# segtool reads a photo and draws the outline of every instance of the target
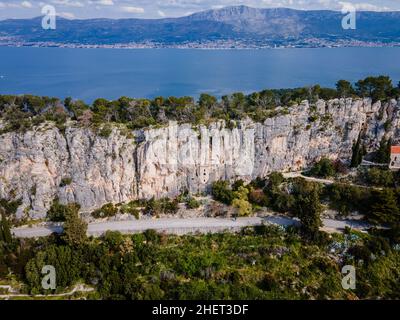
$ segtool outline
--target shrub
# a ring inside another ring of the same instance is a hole
[[[80,206],[77,204],[72,204],[64,205],[60,203],[58,199],[55,199],[52,205],[47,213],[46,217],[48,221],[57,222],[63,222],[65,221],[67,216],[70,212],[71,211],[75,210],[79,210]]]
[[[91,215],[96,219],[110,217],[115,216],[118,212],[118,208],[117,208],[111,203],[104,205],[103,207],[97,210],[93,211]]]
[[[64,179],[63,177],[60,183],[60,187],[64,187],[70,185],[72,182],[72,178],[68,177],[64,177]]]
[[[323,158],[318,162],[313,166],[313,167],[308,173],[309,175],[318,177],[322,178],[326,178],[334,176],[336,173],[335,169],[335,165],[333,161],[327,158]]]
[[[194,198],[193,197],[189,197],[186,201],[186,207],[189,209],[195,209],[200,207],[200,202]]]
[[[366,182],[371,185],[376,186],[386,187],[390,187],[394,185],[394,176],[392,171],[379,169],[380,168],[371,168],[365,172],[364,177],[365,182]]]
[[[120,212],[123,214],[128,214],[132,215],[137,219],[139,219],[139,211],[136,206],[137,205],[135,202],[131,202],[129,203],[124,205],[120,208]]]
[[[361,211],[368,210],[370,197],[370,193],[368,189],[364,189],[359,187],[345,184],[336,184],[336,183],[325,187],[324,192],[325,197],[327,197],[329,201],[330,207],[338,211],[340,214],[347,215],[355,211]]]
[[[152,215],[167,214],[176,214],[179,208],[177,199],[162,198],[158,200],[157,200],[153,198],[147,202],[145,210],[145,213]]]
[[[99,130],[98,135],[103,138],[107,138],[111,135],[112,131],[112,127],[109,125],[105,125]]]
[[[251,214],[252,212],[252,207],[248,200],[248,197],[249,191],[246,187],[242,186],[240,186],[237,191],[234,192],[234,198],[232,202],[232,206],[238,209],[238,212],[239,216],[247,216]]]
[[[234,198],[234,194],[227,181],[217,181],[212,184],[212,188],[211,192],[214,199],[228,205],[231,205]]]
[[[269,205],[269,201],[268,196],[264,193],[262,189],[257,189],[255,190],[251,190],[248,196],[250,203],[260,206],[266,207]]]

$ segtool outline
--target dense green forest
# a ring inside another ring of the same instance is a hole
[[[25,284],[22,291],[33,294],[41,293],[62,292],[77,282],[84,282],[95,287],[96,291],[87,298],[94,299],[340,299],[400,298],[400,254],[398,246],[392,246],[387,239],[379,235],[368,235],[352,232],[325,237],[317,242],[305,241],[296,229],[286,229],[270,226],[245,229],[239,234],[224,233],[209,235],[167,236],[150,231],[130,236],[124,236],[115,232],[108,232],[100,239],[86,238],[71,242],[71,238],[54,236],[37,240],[13,240],[2,247],[0,265],[0,275],[6,278],[9,270]],[[57,289],[49,292],[42,289],[41,282],[42,277],[41,270],[44,265],[53,265],[57,272]],[[355,290],[343,290],[341,283],[342,277],[341,270],[343,265],[355,265],[357,272],[357,285]]]
[[[17,203],[2,201],[1,207],[2,219],[0,225],[0,279],[12,278],[24,283],[21,291],[33,294],[44,292],[41,286],[41,270],[44,265],[54,265],[57,271],[57,289],[51,292],[62,292],[79,281],[97,288],[87,297],[93,299],[352,299],[400,298],[400,191],[397,187],[397,174],[387,181],[387,171],[375,172],[371,169],[359,175],[366,185],[358,186],[341,183],[326,186],[299,178],[286,179],[279,173],[274,173],[265,179],[258,179],[249,184],[239,181],[233,183],[217,182],[213,184],[212,195],[216,200],[237,207],[239,215],[247,215],[261,207],[269,207],[278,212],[282,212],[300,218],[301,227],[263,226],[243,229],[240,233],[223,233],[211,235],[198,235],[176,236],[160,234],[150,230],[140,234],[125,236],[117,232],[108,232],[101,238],[87,238],[86,233],[87,225],[79,217],[79,206],[72,204],[66,206],[55,201],[47,216],[54,221],[64,221],[64,233],[36,240],[22,239],[12,239],[8,217],[16,207]],[[368,234],[347,230],[342,234],[329,235],[320,230],[322,206],[331,206],[345,215],[354,210],[362,210],[373,227],[369,230]],[[127,205],[124,210],[132,210],[142,205],[148,214],[156,215],[163,211],[174,212],[176,202],[185,201],[190,205],[191,196],[183,195],[179,199],[141,200]],[[344,265],[354,265],[357,271],[357,285],[355,290],[344,290],[341,285],[341,270]],[[117,208],[110,204],[98,210],[95,214],[103,216],[116,214]],[[370,186],[369,175],[386,177],[373,180],[378,187],[385,183],[385,188]],[[315,167],[320,168],[319,162]]]
[[[126,124],[129,129],[136,129],[154,125],[164,124],[171,120],[194,123],[206,123],[215,119],[230,120],[238,120],[249,117],[256,121],[262,121],[286,110],[276,110],[277,106],[288,107],[307,99],[312,103],[319,99],[327,99],[353,97],[369,97],[376,101],[400,97],[400,85],[394,86],[391,79],[385,75],[377,77],[368,77],[353,84],[344,80],[337,81],[336,88],[323,88],[318,85],[303,88],[272,90],[265,90],[247,95],[239,92],[224,96],[220,99],[207,94],[201,94],[197,102],[191,97],[158,97],[154,99],[138,99],[123,97],[114,101],[109,101],[101,98],[88,105],[83,101],[67,98],[63,101],[57,98],[43,97],[28,95],[0,95],[0,116],[7,124],[0,130],[3,132],[19,130],[23,131],[41,123],[46,120],[55,121],[61,130],[67,119],[79,121],[82,125],[96,127],[100,124],[114,122]],[[111,131],[105,127],[99,133],[105,136]]]

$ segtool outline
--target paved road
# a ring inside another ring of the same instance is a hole
[[[246,226],[255,226],[267,223],[284,226],[299,225],[299,221],[288,217],[278,216],[269,216],[267,217],[257,217],[239,218],[235,220],[226,218],[168,218],[144,220],[124,221],[117,221],[94,223],[88,224],[88,235],[99,236],[108,230],[113,231],[119,231],[126,234],[139,233],[149,229],[172,234],[185,234],[199,232],[204,233],[226,231],[237,231]],[[41,226],[43,227],[21,228],[17,228],[12,230],[15,236],[21,238],[33,238],[47,236],[54,232],[58,233],[62,233],[62,227],[58,226]],[[352,228],[361,230],[365,229],[369,226],[363,222],[347,221],[340,221],[329,219],[323,219],[324,229],[328,231],[341,231],[347,226]]]

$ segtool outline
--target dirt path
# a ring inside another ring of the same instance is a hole
[[[7,299],[14,298],[43,298],[60,297],[64,297],[71,296],[77,292],[90,292],[94,291],[94,288],[88,287],[84,285],[80,284],[75,286],[72,290],[66,293],[58,294],[53,294],[45,295],[41,294],[37,295],[21,294],[17,294],[11,293],[3,295],[0,295],[0,299],[9,300]],[[14,289],[10,286],[0,286],[0,287],[4,289],[8,289],[9,292],[13,290]]]

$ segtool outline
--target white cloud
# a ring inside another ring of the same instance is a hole
[[[74,7],[81,8],[85,6],[84,3],[80,2],[81,1],[67,0],[52,0],[51,2],[52,4],[64,6],[69,7]]]
[[[391,9],[385,6],[380,6],[374,5],[367,3],[357,3],[354,5],[357,10],[368,11],[388,11]]]
[[[21,4],[22,7],[27,8],[31,8],[34,6],[28,1],[23,1]]]
[[[12,17],[33,17],[38,15],[38,8],[42,7],[43,3],[54,5],[59,12],[69,12],[81,18],[94,18],[101,17],[120,18],[135,14],[141,17],[150,18],[178,17],[205,10],[214,9],[219,9],[227,6],[244,5],[261,8],[287,7],[306,10],[323,9],[340,11],[342,8],[341,2],[345,2],[353,4],[357,10],[381,11],[400,10],[400,0],[33,0],[0,0],[0,19],[6,19]]]
[[[133,14],[143,13],[145,12],[144,8],[131,6],[124,6],[120,7],[120,10],[127,13],[135,13]]]
[[[75,19],[76,17],[73,13],[67,12],[61,12],[56,14],[59,16],[67,19]]]
[[[342,6],[347,6],[347,7],[351,6],[357,10],[362,11],[390,11],[391,9],[385,6],[381,6],[375,5],[368,3],[359,3],[343,2],[339,1],[338,4],[339,6],[344,7]]]
[[[98,5],[101,6],[113,6],[115,4],[113,0],[90,0],[89,3],[92,4]]]

